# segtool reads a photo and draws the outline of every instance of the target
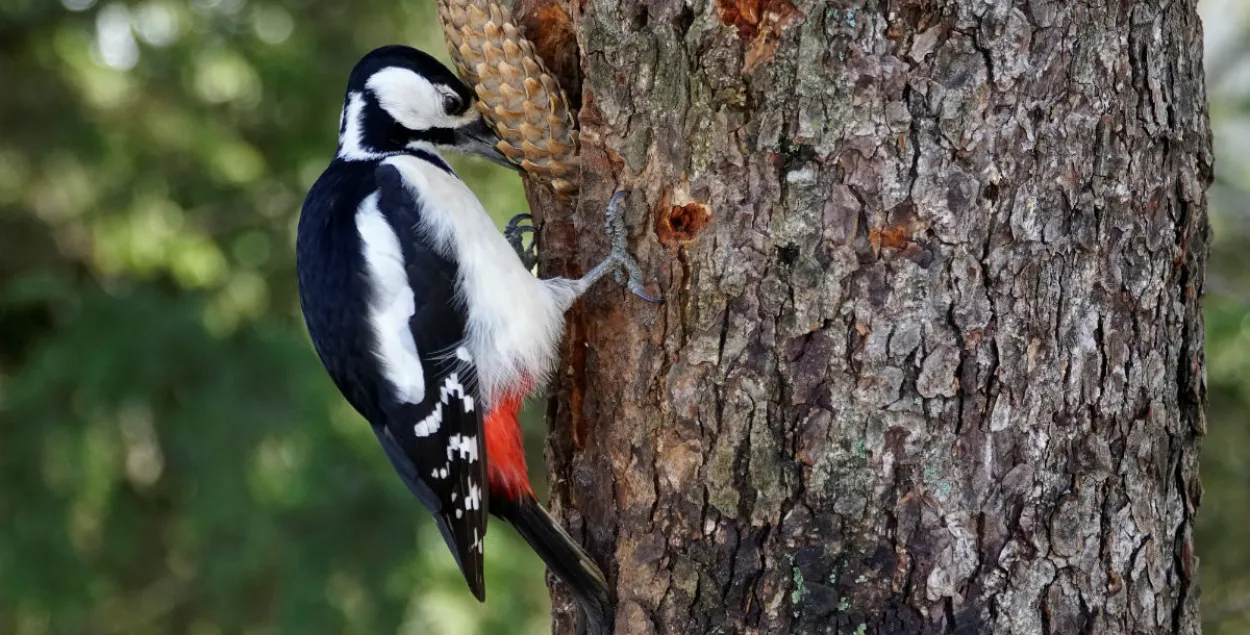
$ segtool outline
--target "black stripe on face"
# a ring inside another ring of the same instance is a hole
[[[431,128],[426,130],[416,131],[410,131],[410,140],[427,142],[435,146],[453,146],[456,142],[456,137],[455,130],[451,128]]]
[[[387,138],[388,147],[405,147],[410,143],[416,141],[425,142],[435,146],[450,146],[455,144],[455,131],[450,128],[434,128],[416,131],[406,128],[397,122],[393,122]]]

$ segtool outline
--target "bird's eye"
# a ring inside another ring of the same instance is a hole
[[[452,95],[444,95],[443,100],[443,105],[446,113],[457,113],[461,108],[461,103],[459,97]]]

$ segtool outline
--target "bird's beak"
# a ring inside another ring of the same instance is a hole
[[[454,148],[459,152],[481,156],[497,164],[519,171],[522,169],[507,159],[495,146],[501,141],[494,131],[486,124],[485,120],[480,117],[471,123],[455,129],[454,138]]]

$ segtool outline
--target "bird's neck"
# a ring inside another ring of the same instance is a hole
[[[353,91],[349,93],[344,105],[341,117],[338,150],[338,158],[346,160],[371,160],[378,159],[404,151],[409,140],[405,130],[400,126],[372,100],[365,97],[362,93]]]

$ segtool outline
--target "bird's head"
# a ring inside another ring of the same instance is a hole
[[[482,156],[502,165],[515,168],[495,147],[498,138],[475,109],[473,92],[451,71],[431,56],[414,48],[396,45],[383,47],[370,52],[358,62],[351,73],[341,118],[338,157],[349,160],[373,158],[381,154],[406,150],[450,150]]]

